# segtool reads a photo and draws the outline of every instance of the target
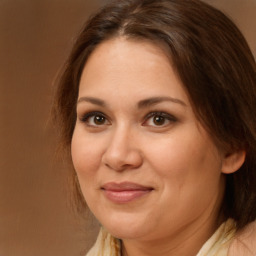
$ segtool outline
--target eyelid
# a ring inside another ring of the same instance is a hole
[[[161,128],[161,127],[165,127],[179,120],[173,115],[162,111],[153,111],[149,113],[143,118],[142,126],[149,126]],[[107,115],[100,111],[89,111],[83,114],[78,118],[82,123],[86,123],[87,126],[94,127],[96,128],[102,126],[111,124],[110,119]],[[164,118],[165,120],[169,121],[168,124],[158,125],[151,125],[146,123],[152,118],[156,116],[159,116]],[[94,125],[89,124],[89,118],[96,116],[98,116],[97,115],[105,118],[105,123],[104,123],[101,125],[94,124]]]
[[[152,112],[151,112],[145,116],[142,126],[146,126],[146,122],[148,122],[150,118],[157,116],[163,117],[164,118],[169,121],[173,123],[179,120],[173,115],[162,111],[154,111]],[[168,125],[163,125],[159,126],[155,125],[155,127],[159,127],[159,128],[167,126]],[[152,126],[154,125],[150,125],[148,126]]]
[[[81,122],[86,123],[87,123],[88,119],[94,116],[101,116],[105,118],[107,122],[107,124],[99,125],[92,125],[86,124],[89,126],[94,127],[106,125],[110,124],[110,123],[109,119],[107,115],[99,111],[91,111],[86,113],[85,113],[82,115],[81,116],[79,119]]]

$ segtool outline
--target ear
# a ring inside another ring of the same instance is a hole
[[[234,151],[236,152],[226,154],[223,160],[222,165],[222,173],[226,174],[230,174],[236,172],[243,164],[245,160],[246,154],[245,150],[240,150],[238,151]]]

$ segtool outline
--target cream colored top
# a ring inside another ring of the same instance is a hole
[[[203,246],[196,256],[256,256],[256,223],[252,223],[247,226],[241,233],[236,234],[235,229],[235,224],[233,220],[229,219],[229,220],[223,223],[211,237]],[[121,243],[119,239],[115,238],[102,228],[99,234],[95,244],[87,254],[86,256],[121,256]]]

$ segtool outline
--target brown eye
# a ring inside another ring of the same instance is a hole
[[[175,124],[173,123],[177,122],[177,118],[170,114],[163,112],[150,112],[145,118],[145,120],[142,125],[145,126],[157,127],[161,128],[163,127],[167,127],[170,125]]]
[[[106,118],[104,116],[96,115],[94,117],[94,122],[96,125],[100,125],[105,124]]]
[[[156,126],[160,126],[164,124],[165,124],[166,118],[162,116],[154,116],[153,118],[153,122]]]
[[[87,113],[79,119],[88,126],[93,127],[101,126],[105,125],[109,125],[110,123],[108,119],[103,113],[99,112],[91,112]]]

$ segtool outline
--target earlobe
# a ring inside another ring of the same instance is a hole
[[[245,160],[246,154],[245,150],[240,150],[232,153],[228,153],[223,160],[222,167],[222,173],[226,174],[230,174],[236,172],[243,164]]]

